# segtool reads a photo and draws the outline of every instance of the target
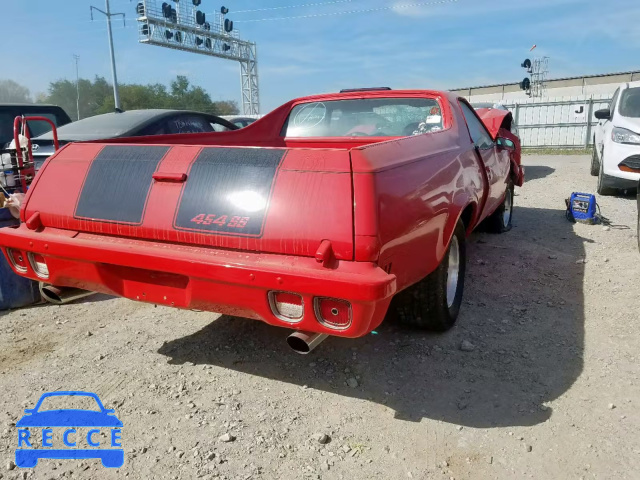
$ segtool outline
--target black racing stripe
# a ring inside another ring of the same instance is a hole
[[[121,146],[114,145],[104,147],[92,163],[84,183],[81,194],[76,207],[75,217],[79,218],[118,223],[135,224],[141,224],[149,192],[153,182],[153,174],[169,149],[165,146]]]
[[[285,154],[285,150],[250,148],[204,148],[192,165],[177,210],[174,223],[175,229],[243,236],[261,236],[269,205],[270,197],[277,170]]]

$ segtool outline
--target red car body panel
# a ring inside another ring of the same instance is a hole
[[[43,225],[55,228],[151,240],[160,240],[171,243],[306,256],[314,256],[320,243],[317,239],[330,238],[336,258],[349,260],[353,258],[352,238],[351,177],[348,151],[338,150],[282,150],[284,156],[278,170],[271,194],[268,219],[260,236],[248,237],[242,235],[242,231],[222,235],[206,234],[186,228],[178,230],[172,225],[174,217],[166,212],[173,212],[178,204],[184,183],[155,180],[149,192],[142,223],[137,225],[118,222],[88,220],[75,215],[78,197],[93,161],[106,146],[99,144],[70,144],[54,161],[43,166],[45,172],[38,177],[24,208],[25,219],[38,212]],[[157,166],[156,176],[189,174],[189,169],[203,147],[177,145],[167,146],[168,150]],[[332,202],[322,201],[326,191],[331,192]],[[123,180],[116,177],[104,180],[110,183]],[[215,214],[220,212],[202,211],[197,214]]]
[[[513,164],[512,166],[514,173],[514,184],[518,186],[522,186],[524,182],[524,168],[521,162],[521,142],[519,137],[511,132],[509,128],[513,120],[511,112],[505,110],[497,109],[482,108],[475,111],[482,120],[494,140],[500,137],[510,140],[514,143],[515,147],[510,153],[510,157]]]
[[[18,229],[0,229],[0,246],[12,263],[7,249],[18,250],[31,261],[21,275],[61,286],[71,286],[158,304],[224,313],[262,320],[273,325],[348,337],[363,336],[381,324],[393,295],[419,281],[437,268],[445,253],[458,219],[463,218],[469,233],[501,204],[509,177],[517,175],[507,150],[499,147],[480,153],[472,142],[458,100],[453,94],[429,91],[367,91],[309,97],[291,101],[242,130],[211,134],[169,135],[67,145],[47,161],[32,184],[21,212],[23,223]],[[430,98],[439,101],[443,120],[442,131],[407,137],[285,138],[281,132],[292,108],[299,103],[355,98],[391,98]],[[315,303],[326,296],[351,303],[351,323],[342,329],[331,328],[319,320]],[[268,294],[281,291],[299,294],[304,302],[304,316],[299,322],[288,321],[273,312]],[[48,278],[38,276],[32,254],[42,255],[48,265]],[[241,217],[236,208],[249,212]]]

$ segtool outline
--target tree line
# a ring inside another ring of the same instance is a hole
[[[233,101],[213,101],[208,93],[201,87],[192,85],[186,76],[177,76],[168,87],[162,84],[119,84],[119,92],[123,110],[145,109],[154,108],[191,110],[220,115],[233,115],[239,112],[237,103]],[[62,79],[50,83],[47,93],[36,94],[33,98],[29,89],[11,80],[0,80],[0,103],[45,103],[57,105],[63,108],[73,120],[77,120],[76,95],[76,81]],[[80,79],[78,83],[80,102],[80,117],[84,118],[95,115],[112,112],[115,110],[112,85],[103,77],[97,75],[94,80]]]

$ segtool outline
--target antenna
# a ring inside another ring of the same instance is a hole
[[[546,92],[546,83],[548,78],[549,64],[549,57],[544,57],[538,58],[533,61],[531,83],[531,96],[534,98],[539,98],[544,96]]]
[[[140,0],[136,6],[137,20],[140,24],[139,33],[139,42],[141,43],[236,61],[240,64],[242,104],[244,114],[260,114],[256,43],[242,40],[231,19],[227,18],[229,9],[223,5],[218,12],[208,16],[199,8],[203,0],[165,0],[158,6],[161,0]]]

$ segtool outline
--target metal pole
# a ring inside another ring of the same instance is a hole
[[[105,15],[107,19],[108,35],[110,52],[114,98],[115,107],[118,111],[121,109],[116,70],[114,47],[113,46],[113,39],[111,23],[111,17],[121,15],[122,15],[126,27],[125,14],[123,13],[111,13],[110,9],[109,0],[105,0],[106,6],[106,11],[103,11],[96,7],[90,6],[91,17],[93,21],[93,10],[96,10]]]
[[[77,106],[77,120],[80,120],[80,110],[79,101],[80,97],[79,92],[79,71],[78,69],[79,55],[75,54],[73,56],[75,60],[76,74],[76,90],[77,96],[76,100]]]
[[[112,30],[111,21],[111,14],[110,9],[109,0],[105,0],[106,6],[106,12],[108,32],[110,52],[112,73],[113,88],[114,94],[114,100],[116,110],[121,109],[119,93],[118,88],[116,68],[114,51]]]

